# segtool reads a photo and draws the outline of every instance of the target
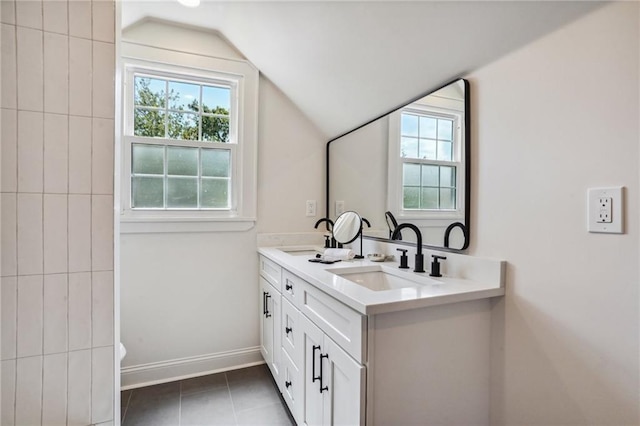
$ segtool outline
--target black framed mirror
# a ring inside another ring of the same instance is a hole
[[[372,227],[365,230],[364,238],[389,240],[390,223],[412,223],[420,229],[425,247],[451,251],[464,251],[469,245],[470,211],[470,106],[469,83],[464,79],[456,79],[429,93],[422,95],[395,109],[329,141],[327,147],[326,218],[338,217],[345,210],[356,211],[360,216],[369,218]],[[415,245],[415,236],[406,234],[400,243]]]

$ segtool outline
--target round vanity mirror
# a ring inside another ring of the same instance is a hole
[[[351,211],[346,211],[339,216],[336,220],[333,227],[333,235],[336,241],[343,244],[351,243],[359,236],[362,226],[362,220],[358,213]]]

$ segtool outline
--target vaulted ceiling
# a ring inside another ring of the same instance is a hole
[[[197,8],[187,8],[174,1],[145,1],[125,0],[122,4],[122,27],[126,27],[145,17],[153,17],[218,30],[294,102],[318,127],[329,139],[347,131],[451,80],[489,63],[600,6],[601,2],[579,1],[427,1],[423,2],[377,1],[353,2],[328,1],[322,2],[221,2],[206,0]]]

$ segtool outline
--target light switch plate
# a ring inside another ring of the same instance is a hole
[[[345,210],[345,202],[343,201],[335,201],[335,215],[336,217],[342,214]]]
[[[617,187],[595,188],[588,189],[587,202],[587,207],[588,211],[587,218],[587,226],[589,232],[598,233],[623,233],[623,186]]]

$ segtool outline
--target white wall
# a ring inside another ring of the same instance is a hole
[[[311,232],[316,218],[305,217],[305,201],[315,199],[319,207],[324,205],[324,137],[265,76],[260,77],[258,161],[258,219],[255,227],[245,232],[123,234],[121,240],[121,334],[128,353],[123,362],[122,386],[133,386],[143,383],[218,369],[231,368],[259,361],[258,306],[257,232]],[[134,27],[124,32],[124,39],[203,55],[242,58],[241,54],[214,33],[181,27],[175,27],[151,21]],[[162,34],[161,41],[155,40],[156,34]]]
[[[471,254],[507,259],[507,295],[493,307],[492,424],[518,425],[585,424],[638,424],[639,378],[639,232],[638,228],[639,112],[639,33],[640,15],[637,3],[615,3],[604,7],[469,75],[471,81],[473,177]],[[625,235],[589,234],[586,230],[586,188],[618,184],[626,186]]]
[[[113,424],[114,406],[113,214],[114,79],[115,60],[114,37],[114,1],[20,1],[2,0],[2,180],[1,184],[2,224],[2,336],[2,425]]]

